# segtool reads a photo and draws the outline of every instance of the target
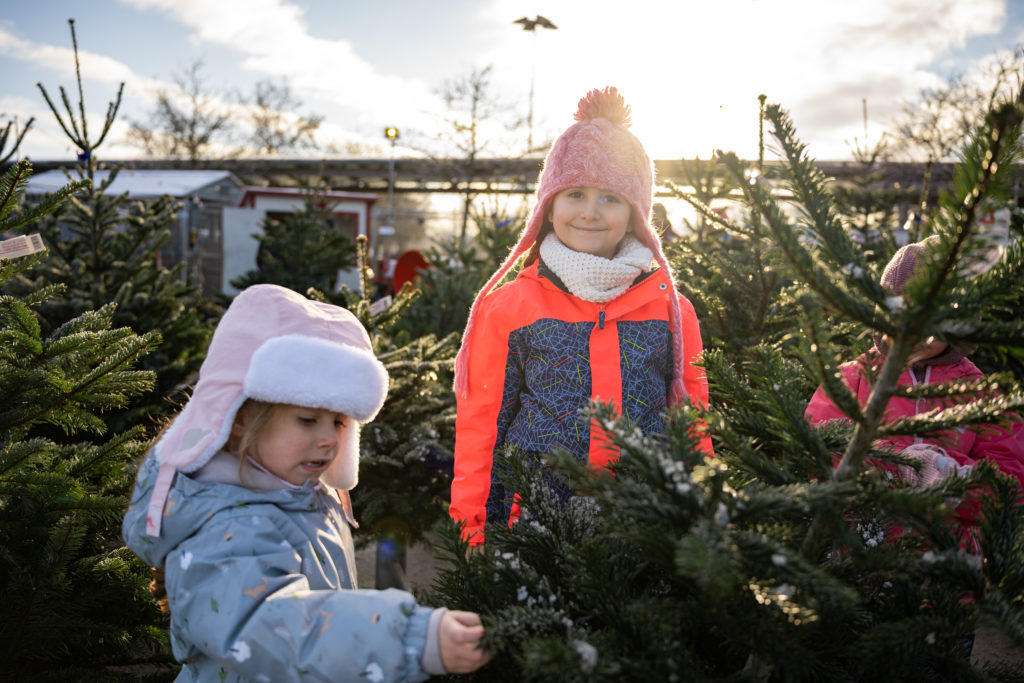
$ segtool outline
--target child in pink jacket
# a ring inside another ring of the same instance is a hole
[[[893,436],[879,443],[919,461],[920,471],[905,465],[898,468],[900,479],[925,487],[947,477],[965,474],[979,461],[988,460],[1004,473],[1024,483],[1024,424],[1015,416],[1010,426],[986,426],[954,429],[925,437]],[[913,386],[962,380],[969,382],[985,376],[960,349],[931,338],[912,353],[898,380],[899,386]],[[844,380],[862,406],[866,405],[872,389],[868,368],[880,369],[886,358],[888,346],[885,338],[879,338],[872,349],[857,359],[839,367]],[[881,284],[897,295],[903,295],[906,285],[929,248],[930,239],[921,242],[909,244],[898,250],[883,272]],[[921,414],[949,404],[941,399],[894,397],[889,401],[884,420],[890,422],[903,417]],[[835,419],[847,419],[819,386],[805,412],[806,419],[813,424]],[[972,524],[978,504],[967,501],[956,510],[963,523]]]

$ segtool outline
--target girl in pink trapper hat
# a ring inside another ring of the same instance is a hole
[[[507,522],[516,515],[513,492],[504,491],[493,469],[493,456],[512,447],[529,458],[560,448],[599,469],[618,457],[597,427],[579,416],[592,400],[613,404],[646,435],[662,431],[665,407],[683,401],[706,405],[709,391],[702,370],[693,363],[703,349],[698,322],[691,303],[676,292],[672,273],[651,220],[654,166],[638,139],[630,131],[630,109],[614,87],[589,92],[580,102],[574,123],[552,144],[537,184],[536,203],[526,227],[512,251],[473,302],[456,365],[455,388],[458,404],[451,516],[463,524],[470,546],[482,544],[485,522]],[[524,254],[526,263],[514,281],[497,287]],[[704,436],[704,451],[711,453],[710,441]]]
[[[237,295],[217,327],[191,399],[156,444],[141,466],[122,531],[127,545],[145,561],[165,573],[173,652],[184,665],[180,680],[283,681],[303,676],[318,680],[421,680],[431,674],[472,672],[487,660],[478,645],[483,629],[476,614],[421,607],[410,594],[400,591],[358,591],[350,527],[355,526],[347,492],[358,482],[359,424],[371,420],[383,405],[388,387],[388,373],[374,355],[368,335],[351,312],[273,285],[257,285]]]

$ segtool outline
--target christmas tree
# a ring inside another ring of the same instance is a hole
[[[975,234],[983,202],[1009,204],[1012,176],[1021,157],[1021,106],[1016,100],[994,108],[963,154],[956,178],[922,228],[940,239],[933,261],[909,286],[906,305],[880,287],[878,266],[851,237],[851,228],[784,111],[774,104],[763,111],[784,158],[777,179],[752,174],[734,155],[722,155],[723,165],[743,190],[750,221],[724,226],[760,250],[703,293],[708,301],[759,268],[780,269],[780,280],[740,295],[767,298],[760,313],[735,329],[750,346],[744,350],[725,324],[714,330],[726,344],[705,353],[713,406],[701,414],[686,405],[671,409],[664,436],[646,439],[604,405],[591,410],[622,453],[613,477],[591,471],[565,454],[551,454],[540,467],[526,465],[511,455],[496,463],[508,472],[506,487],[519,493],[524,512],[516,526],[488,528],[484,552],[468,556],[455,528],[445,535],[449,568],[436,581],[437,602],[483,613],[494,661],[475,675],[477,680],[849,681],[1019,680],[1020,672],[972,668],[963,648],[978,624],[993,624],[1024,640],[1024,519],[1020,486],[985,464],[926,488],[894,484],[877,464],[909,464],[905,458],[874,446],[875,439],[894,434],[924,434],[998,421],[1024,403],[1021,387],[1008,375],[991,375],[980,384],[955,383],[897,390],[902,396],[941,396],[957,407],[884,424],[883,414],[911,348],[928,337],[1020,348],[1024,343],[1024,323],[989,315],[1014,297],[1024,268],[1024,251],[1018,239],[992,271],[968,279],[963,267],[977,257]],[[864,409],[839,378],[837,367],[859,350],[849,343],[875,334],[888,334],[893,342]],[[980,556],[964,550],[947,500],[981,497]],[[807,399],[818,384],[853,420],[812,428],[802,416]],[[714,438],[716,458],[706,462],[694,438],[699,418]],[[551,478],[565,479],[577,493],[565,503],[555,494]],[[771,311],[789,311],[788,327],[772,318]]]
[[[52,284],[22,295],[10,294],[9,282],[43,263],[49,253],[0,260],[0,502],[0,649],[5,680],[100,680],[103,665],[128,661],[159,650],[166,638],[158,628],[160,617],[148,589],[149,571],[120,544],[120,520],[133,475],[129,465],[145,451],[142,426],[116,434],[108,431],[102,413],[123,407],[153,386],[153,373],[134,368],[159,342],[158,332],[137,335],[127,328],[113,328],[114,308],[110,304],[71,319],[46,333],[38,309],[61,292],[61,284]],[[50,196],[45,203],[21,213],[14,213],[31,171],[28,161],[9,168],[0,181],[0,231],[22,231],[88,183],[73,183]],[[42,249],[38,235],[18,237]]]
[[[902,187],[898,182],[887,181],[885,172],[889,162],[890,139],[884,134],[873,143],[869,141],[867,106],[866,100],[863,104],[864,112],[864,140],[854,139],[850,146],[853,159],[853,172],[841,183],[835,182],[830,185],[838,210],[846,218],[852,239],[862,247],[869,259],[884,264],[901,245],[899,239],[917,241],[922,237],[910,231],[902,231],[904,227],[917,227],[921,205],[914,206],[915,186]],[[901,225],[900,216],[909,212],[908,222]]]
[[[695,238],[677,240],[668,246],[679,289],[693,304],[700,320],[705,348],[720,349],[733,363],[742,364],[757,344],[780,342],[790,334],[795,312],[788,290],[796,279],[790,267],[773,246],[761,216],[735,200],[733,192],[753,180],[770,188],[780,180],[777,169],[765,165],[763,136],[765,99],[762,94],[759,127],[759,159],[737,179],[725,169],[721,159],[705,162],[697,160],[686,164],[688,184],[695,189],[690,193],[670,181],[666,184],[676,197],[690,203],[699,213],[696,223],[686,225]]]
[[[339,270],[353,266],[356,251],[354,241],[342,232],[328,225],[333,208],[322,192],[313,188],[304,194],[302,210],[278,217],[269,216],[263,221],[257,269],[248,272],[231,282],[239,291],[253,284],[267,283],[276,284],[301,292],[311,286],[322,292],[335,292]]]
[[[130,327],[140,334],[158,330],[164,342],[144,359],[143,368],[157,372],[154,387],[103,418],[117,431],[173,412],[183,384],[201,361],[219,308],[202,298],[200,290],[182,263],[172,268],[159,267],[158,253],[170,236],[169,226],[177,219],[178,203],[168,196],[151,202],[131,201],[126,195],[114,196],[108,191],[119,173],[116,167],[99,183],[97,151],[111,130],[121,102],[121,90],[109,107],[98,138],[91,137],[86,123],[74,21],[70,21],[79,100],[77,116],[63,87],[59,90],[64,109],[63,116],[43,86],[39,87],[59,124],[80,153],[80,164],[67,178],[90,181],[63,208],[32,228],[40,232],[51,253],[23,282],[19,291],[26,292],[59,282],[64,288],[41,304],[39,310],[49,331],[84,313],[114,303],[112,325]]]
[[[377,587],[406,587],[404,576],[406,547],[422,540],[446,515],[452,468],[452,445],[454,441],[454,397],[451,391],[452,369],[459,339],[454,332],[443,336],[428,334],[410,339],[408,333],[394,329],[420,293],[407,284],[393,300],[385,299],[370,303],[371,271],[367,266],[366,242],[360,238],[357,243],[362,285],[359,293],[343,288],[348,308],[354,312],[370,333],[375,352],[388,370],[390,381],[388,397],[378,416],[365,429],[361,443],[362,454],[359,486],[353,492],[353,504],[359,521],[371,534],[356,541],[377,541]]]

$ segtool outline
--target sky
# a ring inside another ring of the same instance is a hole
[[[401,132],[397,155],[437,143],[450,128],[442,95],[445,84],[489,65],[498,111],[487,134],[493,155],[522,151],[524,128],[512,133],[497,124],[527,119],[533,90],[533,140],[549,139],[572,123],[577,101],[591,88],[615,85],[632,107],[633,129],[654,159],[707,158],[718,148],[756,157],[758,94],[788,109],[813,158],[850,159],[850,142],[865,140],[864,102],[868,111],[867,140],[875,139],[922,89],[939,85],[954,73],[968,74],[1024,43],[1024,0],[632,0],[623,3],[600,0],[361,0],[88,0],[35,0],[8,3],[0,13],[0,121],[36,119],[20,150],[36,160],[74,159],[74,148],[57,125],[36,84],[40,83],[57,103],[62,85],[77,112],[78,98],[68,19],[75,19],[89,131],[95,137],[121,82],[125,93],[116,123],[97,155],[121,160],[141,154],[126,141],[130,121],[147,121],[159,91],[173,89],[174,80],[200,59],[204,84],[229,107],[233,94],[250,92],[260,80],[287,81],[303,112],[324,116],[316,141],[324,148],[356,143],[388,154],[383,128],[396,125]],[[524,31],[514,20],[541,14],[559,28]]]

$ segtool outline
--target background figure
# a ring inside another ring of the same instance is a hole
[[[1024,425],[1016,415],[1008,427],[989,425],[947,431],[926,437],[894,436],[879,443],[916,461],[920,467],[899,466],[893,474],[909,484],[928,486],[946,477],[964,474],[977,462],[987,459],[1005,473],[1024,483]],[[985,376],[966,355],[968,345],[951,346],[935,338],[930,338],[916,346],[898,380],[899,387],[981,379]],[[898,250],[883,272],[881,284],[896,295],[904,295],[906,285],[928,254],[938,243],[938,238],[934,236],[920,242],[907,245]],[[879,336],[871,350],[840,368],[844,381],[864,407],[871,393],[870,370],[877,372],[885,361],[890,343],[886,337]],[[897,419],[948,407],[948,399],[922,398],[914,399],[894,395],[887,406],[886,421],[891,422]],[[847,418],[819,387],[810,400],[804,416],[812,423]],[[969,499],[958,506],[957,512],[968,538],[973,536],[977,502]]]
[[[661,203],[654,203],[652,207],[652,214],[651,225],[656,230],[660,237],[663,244],[672,243],[678,239],[672,228],[672,224],[668,217],[665,206]]]

